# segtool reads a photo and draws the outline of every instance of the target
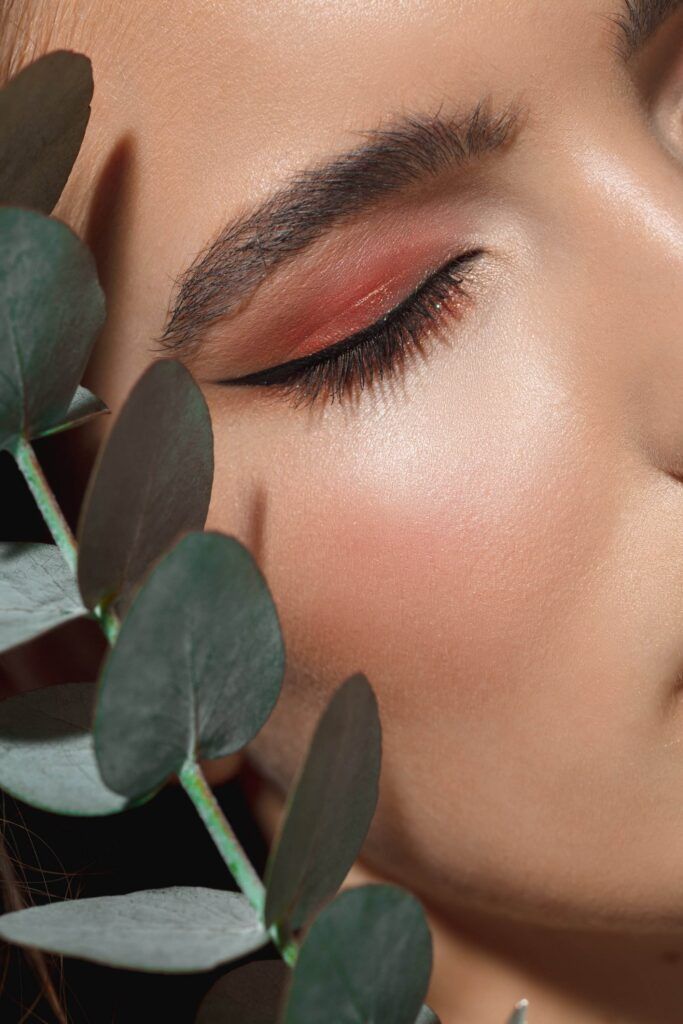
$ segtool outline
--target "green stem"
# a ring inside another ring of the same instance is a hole
[[[290,968],[294,968],[296,964],[299,951],[299,945],[285,926],[278,923],[274,923],[269,930],[272,940],[280,952],[284,961]]]
[[[100,625],[110,646],[114,646],[119,634],[121,624],[117,614],[114,610],[101,603],[93,609],[93,613]]]
[[[38,461],[32,446],[24,437],[20,437],[14,445],[13,454],[18,465],[53,537],[74,576],[77,576],[77,543]],[[100,604],[92,612],[99,622],[110,645],[115,643],[120,627],[120,622],[116,613],[112,609]]]
[[[23,476],[54,539],[73,574],[77,575],[77,545],[72,532],[64,516],[46,479],[30,442],[22,436],[18,438],[13,448],[12,453]]]
[[[264,907],[265,891],[263,884],[243,849],[206,781],[198,764],[192,760],[188,760],[179,774],[179,779],[239,887],[257,913],[262,916]],[[273,925],[268,932],[287,964],[291,967],[296,961],[298,950],[296,942],[277,925]]]

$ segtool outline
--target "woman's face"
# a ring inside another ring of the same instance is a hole
[[[531,919],[656,928],[683,921],[683,122],[683,17],[676,2],[631,0],[632,25],[622,0],[419,0],[243,2],[198,0],[106,4],[82,0],[79,13],[54,26],[49,46],[70,45],[93,57],[96,92],[87,141],[58,212],[77,226],[97,253],[111,317],[85,381],[116,410],[145,365],[161,354],[182,357],[203,388],[214,422],[216,470],[208,526],[242,538],[262,566],[280,611],[289,662],[281,704],[250,750],[257,767],[284,787],[292,778],[315,720],[333,689],[351,672],[364,671],[377,692],[385,732],[381,798],[365,852],[369,864],[448,910],[469,902]],[[370,345],[298,377],[274,374],[269,385],[222,383],[310,355],[375,323],[437,273],[401,328],[392,318]],[[401,340],[405,358],[388,362]]]

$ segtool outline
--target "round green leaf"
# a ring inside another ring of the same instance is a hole
[[[415,1024],[429,983],[432,957],[431,937],[421,905],[410,893],[393,885],[368,885],[343,892],[319,914],[309,929],[295,968],[281,1024],[319,1024],[333,1015],[335,1024]]]
[[[0,91],[0,204],[33,207],[49,215],[57,203],[79,151],[89,118],[93,86],[91,61],[82,54],[61,50],[47,54],[25,68]]]
[[[84,387],[79,386],[62,420],[47,429],[37,436],[42,437],[62,432],[79,426],[99,415],[110,412],[106,404]]]
[[[35,212],[3,207],[0,211],[0,448],[11,448],[17,437],[23,434],[27,438],[39,436],[64,419],[82,376],[93,344],[105,316],[104,298],[98,282],[94,261],[89,251],[66,225]]]
[[[157,787],[198,753],[207,758],[216,758],[241,749],[261,728],[278,698],[284,670],[284,650],[276,610],[265,581],[249,551],[236,539],[217,532],[187,534],[151,571],[132,602],[115,646],[103,664],[95,718],[95,749],[103,779],[113,790],[134,798]]]
[[[290,971],[282,960],[274,961],[258,960],[235,969],[218,980],[201,1003],[195,1024],[268,1024],[275,1024]]]
[[[184,532],[203,529],[208,510],[213,476],[213,438],[209,411],[201,391],[184,365],[174,360],[161,360],[151,365],[142,375],[128,397],[99,456],[84,498],[78,530],[79,548],[78,580],[84,602],[90,608],[113,597],[128,598],[147,570]]]
[[[73,575],[56,545],[25,542],[0,542],[0,652],[27,641],[61,624],[86,614]]]
[[[129,804],[124,798],[108,789],[101,779],[95,758],[90,727],[94,702],[94,685],[90,683],[74,683],[53,686],[0,700],[0,787],[31,806],[65,815],[95,816],[112,814],[124,810]]]
[[[285,921],[292,928],[300,927],[339,888],[357,856],[369,828],[377,802],[381,757],[381,728],[376,698],[368,681],[361,673],[344,681],[335,693],[319,722],[302,769],[289,799],[281,832],[271,852],[266,872],[265,920],[268,927],[275,921]]]
[[[266,944],[268,936],[248,902],[241,894],[200,887],[170,887],[115,896],[71,900],[25,909],[0,916],[0,937],[12,943],[122,968],[165,973],[187,973],[209,970],[222,963],[236,959]]]

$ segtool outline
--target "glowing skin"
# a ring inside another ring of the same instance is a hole
[[[432,911],[438,941],[431,1001],[446,1024],[502,1022],[520,996],[531,998],[534,1024],[608,1021],[675,1024],[683,1011],[683,768],[683,730],[677,680],[683,664],[683,20],[674,15],[628,68],[614,53],[614,0],[539,3],[534,0],[336,0],[79,2],[38,45],[80,47],[93,57],[96,93],[85,147],[58,212],[83,233],[97,254],[111,316],[85,382],[115,409],[157,351],[174,281],[228,219],[251,207],[300,168],[354,144],[353,132],[404,110],[433,111],[442,100],[464,110],[488,93],[499,103],[520,99],[529,113],[512,145],[465,173],[448,174],[323,239],[276,281],[265,283],[237,317],[212,327],[205,349],[187,360],[210,401],[216,436],[216,475],[208,526],[235,534],[250,546],[268,578],[283,621],[289,664],[282,702],[249,754],[255,767],[278,788],[288,786],[316,717],[334,687],[351,672],[363,669],[378,692],[385,734],[381,800],[359,870],[413,887]],[[409,290],[431,269],[473,244],[485,251],[471,284],[472,301],[395,379],[353,401],[297,410],[270,389],[220,387],[215,381],[286,361],[346,332],[343,310],[381,286]],[[85,471],[105,421],[59,444],[78,446]]]

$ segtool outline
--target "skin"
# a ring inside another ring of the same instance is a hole
[[[352,145],[355,133],[400,110],[433,111],[442,100],[466,109],[486,93],[498,101],[522,100],[529,111],[513,143],[464,174],[452,172],[331,235],[256,294],[241,314],[211,328],[211,343],[185,360],[205,392],[214,421],[216,474],[207,526],[238,536],[259,560],[279,609],[289,658],[282,700],[247,755],[256,777],[254,808],[270,831],[320,711],[341,679],[361,669],[377,690],[384,732],[381,796],[368,841],[349,881],[386,879],[412,888],[428,907],[435,937],[435,966],[429,1000],[445,1024],[503,1021],[518,998],[531,998],[534,1022],[680,1021],[683,998],[683,728],[679,698],[683,659],[683,430],[681,322],[683,318],[683,17],[670,18],[628,68],[616,58],[609,0],[573,0],[572,5],[500,0],[250,3],[146,0],[145,5],[81,0],[32,37],[39,50],[70,45],[92,56],[96,89],[87,141],[57,211],[95,250],[110,317],[84,381],[116,411],[139,374],[155,357],[176,279],[228,219],[260,200],[301,167]],[[389,383],[350,402],[300,409],[262,389],[220,386],[216,381],[286,361],[288,350],[344,326],[344,306],[400,272],[406,280],[446,261],[447,247],[475,241],[485,252],[470,283],[471,303],[445,322],[431,348]],[[85,474],[110,423],[104,420],[57,442]],[[382,262],[381,239],[389,239],[391,260]],[[36,53],[24,40],[23,60]]]

